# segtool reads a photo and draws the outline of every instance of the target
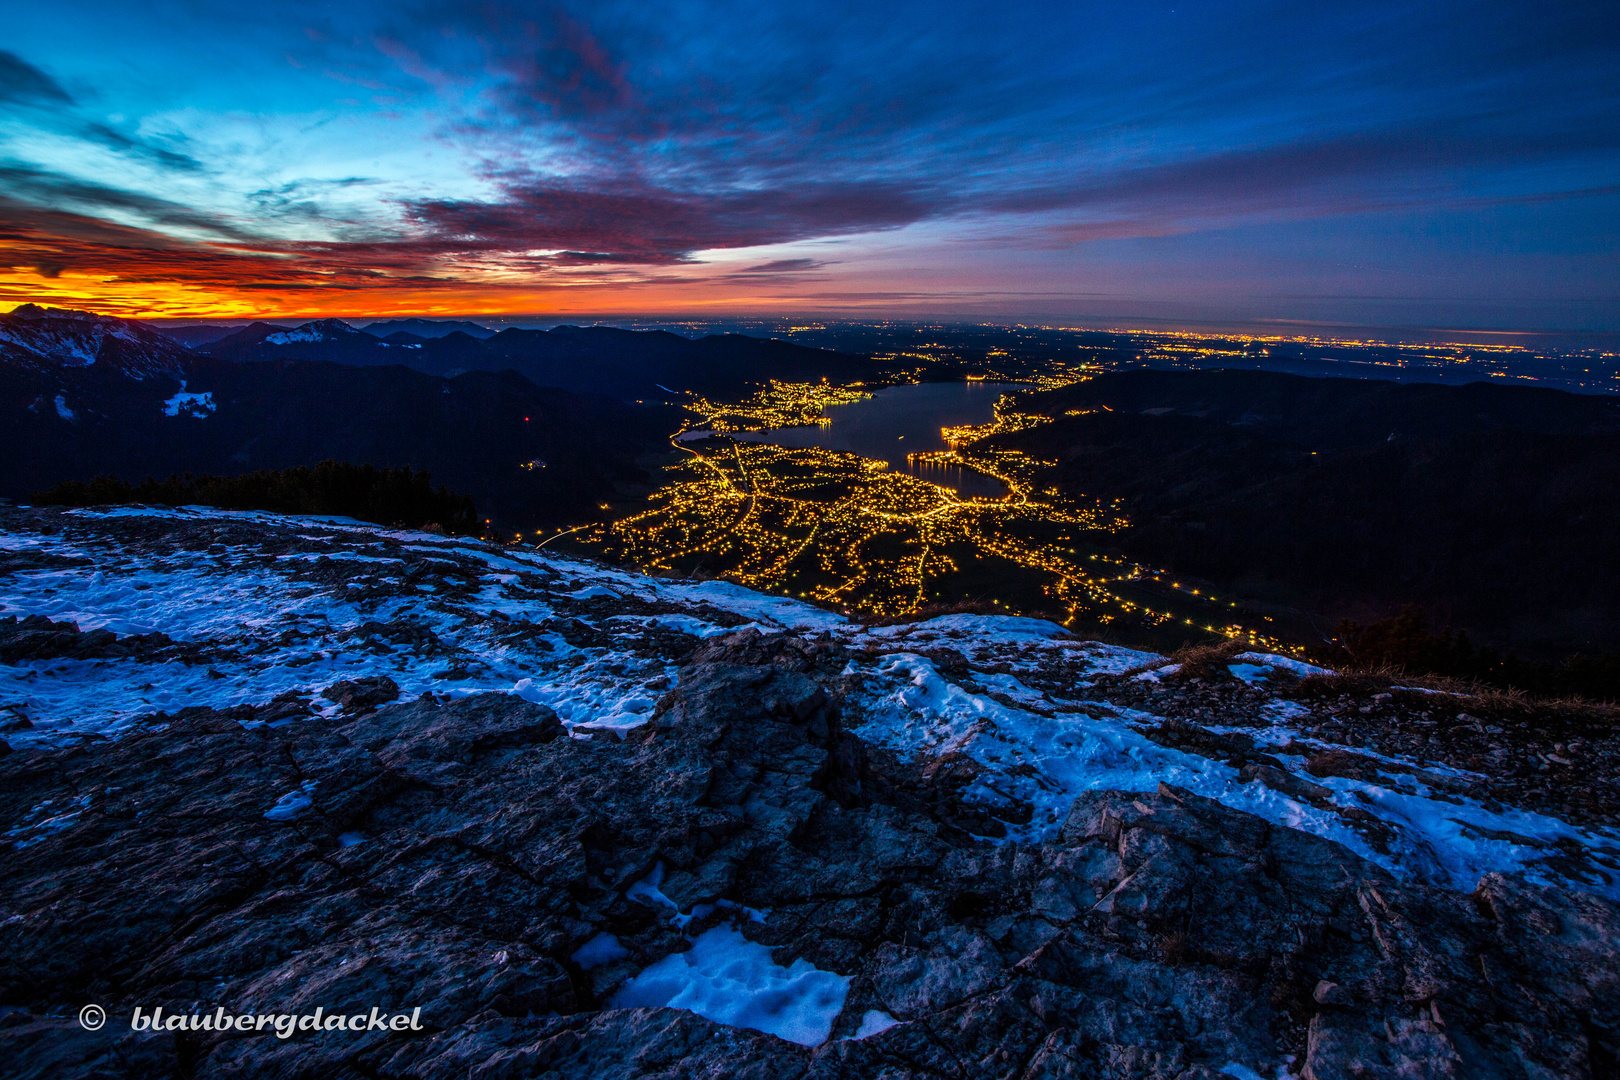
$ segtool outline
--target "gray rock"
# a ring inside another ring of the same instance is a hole
[[[16,822],[48,798],[83,807],[60,832],[13,841],[0,870],[0,1000],[18,1010],[0,1019],[6,1074],[23,1077],[614,1077],[1130,1077],[1139,1080],[1213,1080],[1230,1061],[1272,1076],[1290,1054],[1305,1077],[1587,1077],[1613,1074],[1620,1019],[1620,913],[1608,901],[1492,875],[1470,896],[1397,880],[1339,846],[1163,785],[1156,793],[1092,792],[1077,800],[1053,843],[1026,845],[979,840],[993,823],[958,797],[973,773],[955,761],[903,759],[853,738],[838,722],[842,652],[834,645],[747,630],[701,643],[648,724],[623,738],[567,738],[551,710],[502,694],[385,704],[380,686],[348,689],[345,715],[246,729],[237,714],[191,708],[118,742],[0,757],[0,820]],[[607,1008],[621,981],[689,944],[662,906],[629,899],[625,890],[661,864],[663,892],[685,910],[721,899],[770,913],[763,925],[720,908],[688,927],[691,934],[728,918],[785,966],[801,958],[852,980],[835,1039],[811,1049],[678,1010]],[[418,1032],[174,1033],[133,1037],[125,1019],[135,1005],[178,1012],[422,1011]],[[604,931],[624,945],[626,957],[583,970],[573,954]],[[309,790],[313,805],[289,822],[266,821],[263,813],[291,790]],[[67,1019],[93,1000],[113,1018],[96,1034]],[[876,1035],[851,1039],[870,1008],[902,1021]],[[1234,741],[1228,752],[1257,769],[1276,768]]]

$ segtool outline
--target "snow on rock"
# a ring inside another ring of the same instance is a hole
[[[164,416],[175,417],[183,414],[197,418],[204,417],[216,411],[216,404],[212,397],[212,392],[190,393],[186,391],[186,382],[181,380],[180,391],[164,401]]]
[[[686,1009],[717,1022],[760,1030],[806,1046],[826,1041],[841,1010],[852,978],[825,971],[800,958],[786,969],[772,961],[769,947],[749,941],[729,923],[709,929],[692,940],[690,950],[674,954],[643,969],[620,987],[609,1003],[615,1008],[666,1007]],[[691,923],[727,909],[751,922],[763,924],[770,914],[723,900],[696,905],[686,914],[661,889],[665,872],[662,861],[625,891],[625,898],[667,914],[667,922],[685,933]],[[588,969],[628,955],[616,939],[604,934],[594,938],[574,954],[575,961]]]
[[[900,1022],[883,1010],[873,1009],[864,1013],[861,1023],[853,1038],[862,1039],[878,1034],[896,1025]]]
[[[672,599],[685,599],[707,603],[758,622],[761,626],[800,631],[815,631],[841,629],[849,622],[845,617],[792,598],[765,595],[725,581],[708,581],[700,583],[659,584],[659,595]]]
[[[1245,662],[1267,668],[1284,670],[1299,676],[1320,675],[1333,674],[1330,670],[1323,668],[1292,658],[1278,655],[1253,652],[1246,652],[1236,657],[1238,661]]]
[[[1228,669],[1234,676],[1248,683],[1255,683],[1261,681],[1275,669],[1270,665],[1261,665],[1246,663],[1235,663],[1228,665]]]
[[[1033,808],[1026,824],[1007,823],[1005,840],[1031,842],[1055,838],[1076,795],[1093,790],[1152,791],[1164,782],[1284,826],[1325,837],[1390,870],[1468,890],[1486,873],[1524,871],[1534,880],[1559,881],[1561,874],[1546,864],[1547,854],[1569,844],[1599,850],[1612,847],[1612,841],[1548,816],[1510,808],[1488,809],[1479,802],[1418,783],[1410,793],[1372,782],[1341,777],[1314,778],[1313,782],[1332,794],[1326,806],[1283,793],[1219,760],[1161,745],[1141,733],[1159,719],[1150,714],[1112,706],[1112,720],[1091,710],[1045,716],[969,690],[941,676],[932,660],[916,654],[885,655],[866,668],[865,691],[852,703],[861,719],[848,721],[851,731],[870,742],[904,753],[966,754],[980,769],[967,791],[974,801],[995,815]],[[1392,838],[1379,845],[1357,830],[1340,810],[1370,814],[1394,829]],[[1586,887],[1620,897],[1620,881],[1594,874],[1581,882]]]
[[[340,340],[344,337],[363,333],[343,322],[335,319],[327,319],[314,321],[301,325],[291,330],[275,332],[266,336],[263,340],[268,344],[281,345],[309,342]]]
[[[762,1031],[802,1045],[813,1046],[826,1041],[844,1004],[852,978],[820,970],[801,958],[785,968],[772,961],[769,947],[749,941],[732,926],[722,924],[696,937],[688,951],[675,953],[650,966],[622,985],[609,1002],[614,1008],[665,1007],[685,1009],[717,1022]]]
[[[1052,621],[1024,617],[1004,616],[947,615],[920,622],[875,628],[867,633],[874,639],[919,641],[940,638],[966,638],[1014,643],[1025,642],[1042,642],[1070,636],[1068,631]]]
[[[313,793],[319,781],[305,780],[299,788],[281,797],[273,807],[263,815],[268,821],[291,821],[313,805]]]
[[[1236,766],[1219,753],[1150,736],[1167,718],[1155,702],[1171,696],[1178,668],[1154,654],[1078,639],[1055,623],[1030,618],[953,615],[900,626],[867,627],[791,598],[766,596],[732,584],[652,578],[538,551],[323,518],[189,508],[122,508],[74,511],[0,511],[0,544],[15,568],[0,578],[0,616],[46,616],[68,635],[108,630],[128,646],[122,652],[66,651],[0,664],[0,702],[27,722],[10,724],[4,738],[15,748],[67,745],[139,731],[188,706],[259,709],[248,723],[286,724],[339,709],[321,696],[337,682],[386,677],[405,701],[431,692],[441,701],[495,690],[548,706],[573,734],[624,733],[650,722],[662,697],[680,686],[683,659],[705,640],[744,628],[798,633],[846,647],[844,728],[901,756],[961,754],[974,771],[965,795],[1006,826],[995,842],[1036,842],[1054,837],[1075,797],[1095,790],[1151,791],[1164,782],[1284,826],[1329,838],[1390,871],[1471,890],[1482,874],[1505,870],[1620,896],[1620,875],[1601,868],[1620,857],[1620,840],[1601,827],[1586,828],[1474,795],[1469,775],[1431,763],[1387,760],[1404,778],[1305,775],[1303,755],[1334,748],[1302,736],[1295,722],[1308,711],[1282,688],[1321,669],[1284,656],[1244,652],[1230,667],[1255,702],[1243,719],[1246,737],[1265,741],[1269,772]],[[1098,680],[1137,687],[1137,706],[1102,699]]]
[[[593,585],[566,593],[568,597],[576,599],[607,598],[619,599],[623,595],[619,592],[602,586]]]

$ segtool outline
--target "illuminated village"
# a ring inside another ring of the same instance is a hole
[[[1159,571],[1110,552],[1107,539],[1129,524],[1117,505],[1067,500],[1038,485],[1042,463],[1017,452],[984,445],[991,437],[1047,423],[1050,418],[1020,410],[1020,394],[1004,394],[987,424],[942,429],[946,451],[908,455],[917,471],[967,469],[1002,482],[1008,493],[999,498],[971,497],[858,455],[818,449],[793,449],[734,439],[728,433],[830,422],[823,410],[871,396],[865,386],[773,382],[743,403],[718,403],[699,398],[685,406],[694,416],[671,441],[684,457],[669,469],[673,480],[653,494],[646,509],[608,524],[582,530],[576,539],[598,554],[655,573],[718,575],[748,587],[789,595],[866,617],[898,617],[961,605],[1106,625],[1124,618],[1151,629],[1184,626],[1189,636],[1218,635],[1277,650],[1292,646],[1236,619],[1235,603],[1168,579]],[[1059,369],[1028,381],[1031,390],[1057,388],[1089,377],[1085,371]],[[1038,597],[1032,604],[1002,598]]]

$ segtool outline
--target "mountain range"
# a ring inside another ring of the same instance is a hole
[[[440,338],[459,331],[477,339],[483,339],[494,336],[496,331],[469,321],[435,320],[408,318],[375,322],[361,328],[365,332],[382,338],[395,333],[408,333],[424,339]]]
[[[609,327],[559,326],[549,331],[511,328],[495,333],[476,327],[483,337],[462,328],[439,334],[446,324],[424,324],[424,320],[375,324],[363,331],[339,319],[322,319],[292,327],[256,322],[216,341],[195,346],[198,354],[229,361],[300,360],[335,362],[350,365],[400,365],[440,377],[468,371],[514,371],[535,384],[584,393],[599,393],[629,401],[673,401],[686,392],[708,395],[728,392],[767,378],[798,382],[826,378],[842,382],[862,381],[875,375],[871,361],[863,357],[735,334],[711,335],[694,340],[664,331],[631,331]],[[417,323],[415,332],[396,330],[380,337],[374,331]]]
[[[186,349],[170,338],[136,322],[72,310],[45,308],[27,303],[0,317],[0,362],[6,369],[42,373],[65,372],[99,365],[98,373],[111,371],[136,382],[159,376],[173,377],[185,369],[191,357]]]
[[[396,330],[384,339],[332,318],[290,327],[258,322],[193,349],[139,322],[26,304],[0,319],[0,441],[8,466],[0,477],[0,496],[22,500],[59,482],[106,474],[130,481],[182,472],[225,474],[308,465],[327,459],[428,470],[436,481],[472,497],[497,527],[521,531],[581,523],[650,481],[648,466],[676,425],[672,388],[734,394],[763,379],[858,378],[870,372],[865,358],[732,334],[691,340],[664,332],[634,332],[601,327],[491,332],[461,323],[439,338]],[[435,331],[445,326],[409,319],[404,324]]]

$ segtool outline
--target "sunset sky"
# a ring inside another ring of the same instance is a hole
[[[1143,2],[1139,3],[505,3],[66,3],[7,4],[0,75],[0,310],[25,301],[141,316],[634,313],[911,315],[1062,320],[1286,320],[1389,325],[1620,330],[1620,7],[1612,3]]]

